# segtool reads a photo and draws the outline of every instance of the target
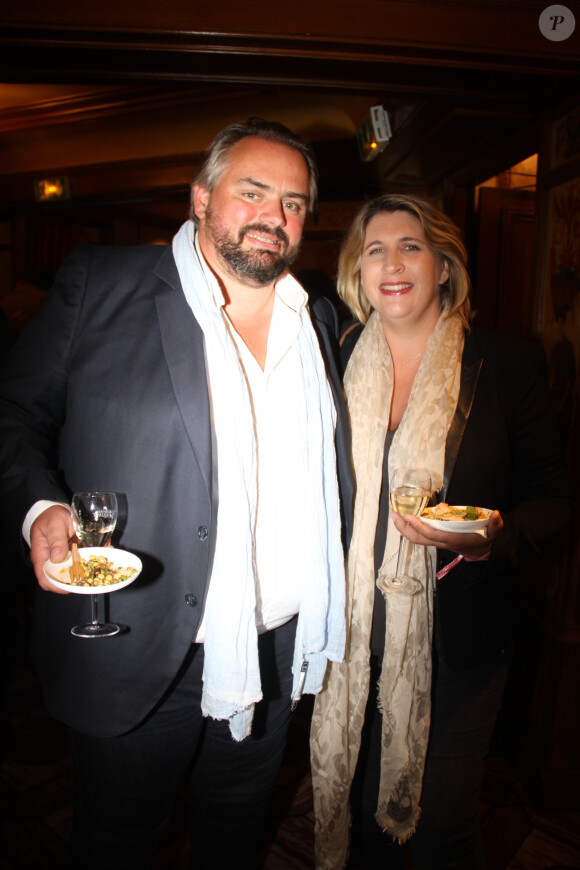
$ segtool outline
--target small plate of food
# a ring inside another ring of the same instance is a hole
[[[431,507],[426,508],[419,517],[423,521],[434,528],[444,531],[467,533],[479,532],[486,528],[491,511],[490,509],[463,505],[453,506],[443,502]]]
[[[110,547],[86,547],[78,550],[84,575],[82,581],[72,581],[72,554],[64,562],[54,563],[49,560],[43,566],[45,575],[52,584],[65,591],[80,594],[106,593],[118,590],[132,583],[141,574],[142,564],[138,556],[127,551]]]

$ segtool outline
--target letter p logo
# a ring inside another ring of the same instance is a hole
[[[562,41],[570,37],[574,31],[575,27],[575,19],[574,15],[570,9],[561,5],[553,5],[544,9],[539,18],[539,28],[543,36],[552,41]]]

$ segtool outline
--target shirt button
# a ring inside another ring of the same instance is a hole
[[[196,597],[192,594],[186,594],[185,597],[185,602],[188,606],[193,607],[197,606],[197,601]]]
[[[204,541],[208,538],[208,532],[207,527],[201,525],[198,529],[198,535],[201,540]]]

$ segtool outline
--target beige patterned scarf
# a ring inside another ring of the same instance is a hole
[[[347,859],[349,834],[349,793],[356,766],[370,681],[369,654],[374,594],[374,542],[377,523],[385,441],[393,389],[393,365],[378,313],[373,312],[354,350],[346,372],[345,388],[351,421],[356,494],[353,536],[348,558],[347,619],[347,646],[345,663],[330,663],[323,692],[316,700],[312,723],[311,754],[316,820],[316,870],[340,870]],[[376,818],[382,828],[403,843],[414,832],[420,813],[419,803],[430,722],[432,611],[436,548],[407,545],[407,564],[410,573],[423,582],[423,591],[409,597],[386,595],[386,630],[385,649],[377,700],[382,713],[382,749],[380,790]],[[430,338],[412,387],[407,407],[389,451],[389,478],[399,466],[420,466],[431,471],[434,491],[442,486],[446,437],[457,406],[464,332],[458,316],[445,319],[442,314]],[[381,589],[381,577],[395,571],[400,535],[390,521],[384,556],[377,583]]]

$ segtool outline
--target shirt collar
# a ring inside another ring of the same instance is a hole
[[[304,289],[294,276],[290,273],[286,273],[283,277],[278,280],[275,286],[276,293],[282,302],[298,314],[302,312],[308,302],[308,295]]]

